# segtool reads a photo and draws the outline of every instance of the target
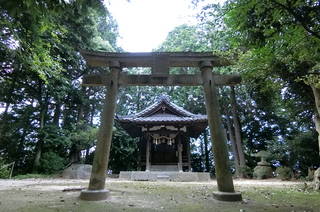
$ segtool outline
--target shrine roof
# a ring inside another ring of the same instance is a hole
[[[193,122],[206,122],[207,120],[207,116],[205,115],[199,115],[197,116],[192,117],[188,117],[168,116],[162,116],[164,117],[159,116],[141,117],[125,117],[119,118],[119,121],[126,122],[124,121],[133,122],[139,124],[143,124],[148,123],[153,124],[151,123],[157,124],[166,123],[166,124],[170,123],[172,124],[176,123],[185,124]]]
[[[203,122],[206,123],[207,121],[207,115],[194,114],[171,102],[167,96],[160,96],[156,102],[150,106],[143,110],[133,115],[116,117],[119,122],[129,122],[139,124],[168,124],[168,123],[172,124],[176,123],[177,124],[186,124]]]

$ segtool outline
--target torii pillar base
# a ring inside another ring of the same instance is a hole
[[[105,190],[85,190],[81,191],[80,197],[78,197],[82,200],[89,201],[97,201],[106,200],[109,196],[110,192],[111,191],[103,189]]]
[[[242,201],[242,196],[240,192],[223,192],[217,191],[219,192],[213,192],[213,198],[220,201],[228,201],[232,202],[237,201]]]

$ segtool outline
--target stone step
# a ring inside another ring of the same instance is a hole
[[[138,181],[167,181],[186,182],[209,181],[210,179],[210,174],[206,172],[184,172],[164,171],[152,171],[148,172],[144,171],[122,171],[121,170],[119,179]]]
[[[157,180],[169,180],[169,175],[157,175]]]
[[[151,171],[178,171],[178,166],[176,165],[151,165],[150,170]]]

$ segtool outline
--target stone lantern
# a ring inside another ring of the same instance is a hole
[[[270,153],[266,151],[261,151],[256,154],[255,153],[255,157],[257,157],[261,158],[261,161],[257,163],[257,165],[254,169],[253,176],[258,179],[264,179],[273,177],[273,171],[269,162],[267,162],[267,159],[271,157],[271,153]]]

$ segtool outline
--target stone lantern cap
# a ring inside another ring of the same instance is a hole
[[[269,152],[265,151],[260,151],[253,156],[261,158],[261,160],[259,163],[258,161],[258,165],[263,166],[270,166],[270,163],[267,162],[267,158],[268,159],[273,155]]]

